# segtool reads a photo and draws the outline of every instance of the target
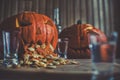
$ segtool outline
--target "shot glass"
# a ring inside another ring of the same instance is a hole
[[[100,37],[98,36],[97,38],[95,34],[90,34],[89,38],[90,40],[90,45],[89,45],[91,52],[92,68],[93,73],[92,80],[101,80],[101,77],[105,77],[105,80],[114,80],[113,73],[114,69],[115,57],[116,48],[117,38],[117,34],[118,33],[114,32],[106,39],[108,40],[104,42],[99,39]]]
[[[3,65],[7,67],[10,67],[14,65],[18,65],[19,61],[18,60],[18,56],[19,42],[19,31],[2,31],[3,41],[3,48],[4,54]]]
[[[67,58],[68,43],[69,41],[68,42],[68,38],[62,38],[64,39],[59,38],[58,41],[57,52],[59,56],[59,57],[66,58]]]

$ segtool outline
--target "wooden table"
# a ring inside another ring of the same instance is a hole
[[[75,65],[61,65],[59,66],[55,69],[48,69],[42,68],[38,69],[34,68],[23,67],[15,69],[5,68],[1,67],[0,70],[0,80],[91,80],[92,75],[91,68],[91,60],[89,59],[77,59],[75,60],[79,62],[79,64]],[[120,66],[119,62],[115,64],[114,76],[115,80],[120,80]],[[105,80],[104,77],[101,77],[101,80]]]

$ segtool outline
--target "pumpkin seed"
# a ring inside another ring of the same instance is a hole
[[[50,69],[54,69],[58,67],[54,66],[47,66],[46,68]]]
[[[42,49],[45,49],[46,47],[45,43],[44,42],[41,46]]]
[[[50,43],[50,48],[53,53],[54,49],[52,45]]]
[[[32,52],[36,50],[32,47],[29,47],[28,50]]]
[[[50,63],[46,66],[53,66],[53,63]]]
[[[55,65],[60,65],[60,62],[56,61],[51,62]]]
[[[35,48],[40,48],[40,45],[36,45]]]
[[[34,58],[30,59],[35,62],[39,63],[39,60]]]
[[[78,62],[74,61],[70,61],[71,64],[78,64]]]
[[[39,66],[44,67],[48,67],[46,66],[48,65],[43,62],[39,62]]]
[[[46,63],[47,61],[47,59],[42,59],[42,62]]]

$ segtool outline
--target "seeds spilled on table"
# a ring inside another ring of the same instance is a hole
[[[40,45],[36,44],[31,44],[33,45],[25,46],[25,52],[23,58],[23,60],[20,60],[20,66],[27,67],[25,66],[36,68],[44,67],[45,68],[52,69],[57,68],[57,66],[69,64],[78,64],[76,61],[63,58],[59,58],[57,54],[55,53],[54,52],[52,48],[50,47],[47,48],[45,44]]]

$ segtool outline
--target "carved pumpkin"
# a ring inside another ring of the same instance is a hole
[[[62,31],[59,35],[60,38],[69,38],[68,51],[67,55],[69,59],[70,58],[90,58],[89,42],[88,35],[89,37],[89,33],[95,33],[97,38],[97,36],[101,37],[100,40],[105,42],[107,40],[105,34],[103,32],[89,24],[76,24],[74,25],[73,25],[62,30]]]
[[[52,48],[53,50],[55,49],[57,44],[58,34],[56,27],[51,19],[44,15],[33,12],[25,12],[18,14],[4,20],[0,25],[1,30],[7,30],[11,31],[14,30],[18,30],[20,31],[21,39],[21,46],[20,51],[22,51],[22,47],[23,48],[25,49],[25,45],[26,46],[29,44],[33,43],[37,43],[41,45],[44,44],[48,47]],[[22,52],[18,52],[21,53],[22,53]]]

